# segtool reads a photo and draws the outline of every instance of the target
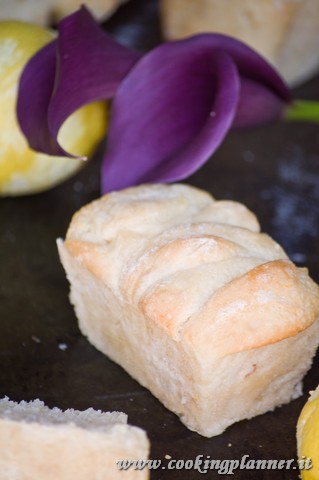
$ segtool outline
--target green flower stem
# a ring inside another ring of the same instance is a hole
[[[290,105],[286,108],[284,115],[284,119],[290,121],[312,122],[319,123],[319,102],[311,101],[302,101],[296,100]]]

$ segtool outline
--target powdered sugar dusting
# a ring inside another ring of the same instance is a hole
[[[277,298],[276,297],[271,291],[267,290],[258,290],[256,294],[256,298],[258,303],[261,304],[265,304],[273,301]]]
[[[304,262],[306,259],[302,249],[305,248],[305,241],[309,246],[309,250],[319,235],[319,155],[312,153],[308,153],[305,148],[299,145],[291,145],[285,157],[280,159],[277,165],[277,171],[278,181],[272,187],[262,190],[260,193],[261,198],[266,202],[270,201],[273,208],[273,217],[272,222],[273,230],[272,234],[287,250],[291,258],[296,261]]]
[[[226,307],[223,308],[218,311],[216,318],[217,321],[224,320],[231,316],[232,316],[245,308],[247,304],[245,301],[241,300],[236,300],[238,301],[233,302]]]
[[[269,281],[271,278],[271,276],[269,274],[265,273],[261,274],[260,273],[257,277],[257,280],[265,283]]]

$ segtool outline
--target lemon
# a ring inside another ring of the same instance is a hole
[[[302,460],[301,469],[301,478],[304,480],[319,480],[319,385],[316,390],[312,392],[308,401],[305,405],[298,420],[297,429],[298,458]]]
[[[15,21],[2,21],[0,25],[0,195],[17,195],[33,193],[45,190],[59,183],[70,176],[86,163],[81,160],[59,157],[53,157],[35,152],[28,147],[27,142],[19,128],[16,116],[16,107],[18,84],[23,67],[32,56],[42,47],[53,39],[53,33],[41,27],[31,24]],[[101,102],[96,102],[81,108],[68,118],[63,125],[59,134],[59,140],[64,149],[73,154],[84,156],[90,156],[105,133],[107,118],[107,109],[105,104]],[[36,91],[29,94],[35,95]]]

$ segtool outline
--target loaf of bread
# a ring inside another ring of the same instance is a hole
[[[0,20],[21,20],[39,24],[43,26],[58,22],[60,19],[78,9],[84,2],[77,0],[0,0]],[[95,16],[97,18],[105,19],[109,16],[123,3],[129,0],[86,0],[85,4]]]
[[[245,42],[258,51],[274,64],[289,83],[294,84],[299,83],[312,75],[319,67],[319,9],[318,0],[192,0],[160,0],[161,10],[161,19],[164,35],[168,39],[176,39],[192,35],[201,32],[218,32],[233,36]]]
[[[58,240],[59,253],[71,285],[70,297],[79,321],[80,329],[97,348],[119,364],[177,415],[188,428],[208,437],[219,434],[234,422],[260,414],[301,395],[301,379],[310,366],[319,341],[319,288],[309,277],[306,269],[295,267],[278,244],[260,231],[255,215],[241,204],[231,201],[216,201],[206,192],[182,184],[170,185],[145,185],[111,193],[82,208],[73,218],[64,241]]]
[[[106,480],[110,479],[145,480],[149,478],[148,469],[139,471],[132,468],[125,471],[119,469],[116,462],[122,460],[147,460],[149,452],[149,444],[145,432],[138,428],[127,425],[127,415],[119,412],[105,413],[91,409],[81,412],[73,410],[62,411],[57,408],[49,409],[39,399],[28,403],[24,401],[18,404],[5,398],[0,401],[0,480]]]

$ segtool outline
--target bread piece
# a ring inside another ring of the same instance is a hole
[[[117,479],[140,480],[149,478],[148,469],[140,471],[131,468],[125,471],[118,470],[116,462],[123,459],[134,460],[139,459],[146,460],[149,452],[149,443],[144,431],[138,428],[126,425],[127,416],[120,412],[105,413],[91,409],[81,412],[73,410],[62,411],[57,408],[49,409],[39,399],[28,403],[24,401],[18,404],[5,398],[0,401],[0,471],[1,480],[82,480]]]
[[[164,35],[168,39],[176,39],[186,37],[201,32],[217,32],[233,36],[243,41],[264,55],[282,74],[289,83],[293,84],[300,83],[315,73],[319,67],[319,9],[318,0],[176,0],[160,0],[161,10],[161,19]]]
[[[44,26],[60,20],[79,8],[84,3],[79,0],[0,0],[0,20],[21,20],[39,24]],[[129,0],[87,0],[85,4],[97,18],[104,19],[111,15],[121,4]]]
[[[181,184],[171,185],[146,185],[112,193],[86,206],[73,216],[65,241],[57,240],[60,256],[71,285],[71,301],[75,308],[81,330],[96,347],[118,363],[182,419],[187,427],[205,436],[217,435],[234,422],[263,413],[300,395],[302,377],[309,368],[319,341],[319,288],[309,277],[305,269],[296,268],[279,245],[268,236],[259,232],[259,225],[254,215],[241,204],[231,201],[216,201],[206,192]]]

